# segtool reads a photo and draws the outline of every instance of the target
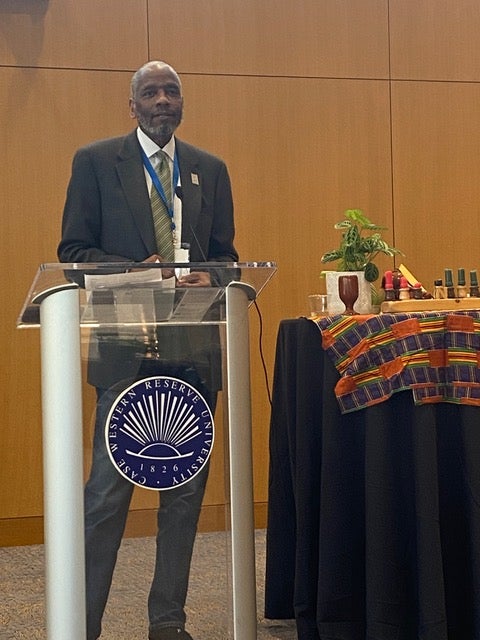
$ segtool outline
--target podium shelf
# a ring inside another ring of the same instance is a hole
[[[232,284],[245,287],[250,303],[254,300],[275,273],[277,265],[273,262],[226,263],[213,262],[199,263],[134,263],[130,262],[84,263],[47,263],[40,265],[17,320],[17,328],[32,328],[40,326],[40,304],[48,296],[61,290],[77,287],[79,291],[80,313],[80,324],[81,328],[118,327],[146,327],[163,323],[176,324],[221,323],[225,321],[225,288]],[[187,270],[209,272],[211,287],[177,287],[175,277],[164,278],[164,274],[169,271],[179,276]]]

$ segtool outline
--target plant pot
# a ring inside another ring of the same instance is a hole
[[[344,276],[357,275],[358,279],[358,288],[359,292],[358,297],[353,307],[355,312],[362,314],[367,314],[372,313],[371,290],[371,284],[365,278],[363,271],[352,271],[348,272],[338,271],[325,271],[326,283],[328,314],[333,315],[344,313],[346,308],[339,296],[338,283],[339,276]]]

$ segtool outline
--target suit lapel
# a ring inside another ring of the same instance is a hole
[[[181,184],[182,188],[182,241],[192,244],[194,239],[192,230],[196,227],[197,222],[202,206],[202,178],[197,155],[193,149],[181,141],[176,138],[176,149],[179,163]]]
[[[149,255],[156,253],[156,247],[153,222],[149,195],[147,190],[144,170],[139,145],[135,130],[125,137],[124,144],[120,152],[117,167],[117,173],[126,199],[142,240]]]

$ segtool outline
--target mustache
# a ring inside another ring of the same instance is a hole
[[[152,113],[152,117],[161,116],[163,115],[174,116],[176,115],[176,112],[169,109],[163,109]]]

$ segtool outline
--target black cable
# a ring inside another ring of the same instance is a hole
[[[259,319],[259,351],[264,373],[266,388],[269,402],[272,407],[272,399],[271,395],[267,369],[264,358],[262,341],[263,335],[263,321],[261,313],[256,300],[254,300],[254,305],[256,309]]]

